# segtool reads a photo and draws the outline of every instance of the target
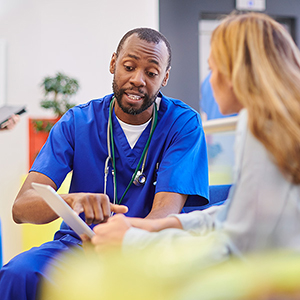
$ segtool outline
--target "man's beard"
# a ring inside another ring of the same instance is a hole
[[[136,115],[141,113],[150,107],[155,101],[159,92],[159,90],[151,97],[149,97],[149,95],[144,93],[139,90],[138,91],[142,96],[143,94],[143,102],[141,107],[137,109],[136,110],[133,106],[125,107],[122,103],[121,99],[125,92],[125,89],[120,89],[117,84],[115,80],[115,78],[113,78],[113,84],[112,84],[114,95],[120,108],[121,108],[123,112],[132,115]]]

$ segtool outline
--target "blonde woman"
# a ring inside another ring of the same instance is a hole
[[[120,214],[110,218],[108,222],[95,228],[96,236],[91,240],[99,251],[107,245],[122,244],[123,249],[144,248],[148,245],[165,246],[176,241],[192,239],[204,240],[210,234],[214,233],[218,242],[219,255],[224,256],[231,254],[241,255],[250,252],[282,248],[299,249],[300,243],[300,107],[300,53],[287,31],[278,23],[264,14],[249,13],[240,15],[231,15],[225,18],[212,34],[209,64],[212,72],[211,83],[216,100],[223,114],[239,113],[239,120],[236,135],[236,150],[235,183],[225,205],[187,214],[173,215],[167,218],[156,220],[143,220],[135,218],[126,218]]]

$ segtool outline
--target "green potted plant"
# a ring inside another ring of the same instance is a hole
[[[46,76],[43,80],[41,84],[44,93],[44,97],[40,103],[41,107],[48,109],[52,109],[55,116],[55,120],[37,119],[33,120],[34,127],[37,132],[42,131],[49,132],[56,121],[69,109],[73,107],[76,104],[71,102],[70,101],[71,96],[76,94],[79,88],[79,84],[77,80],[66,75],[66,74],[59,72],[58,71],[54,77]]]
[[[54,113],[57,117],[61,117],[68,109],[72,108],[75,104],[70,102],[70,97],[76,94],[79,88],[79,84],[77,80],[66,75],[60,72],[59,72],[53,77],[46,76],[43,80],[40,86],[43,88],[45,97],[41,102],[41,107],[48,109],[52,109]]]
[[[70,98],[76,94],[79,88],[79,84],[77,80],[66,75],[65,73],[57,72],[54,77],[46,76],[42,81],[40,86],[42,87],[44,93],[44,97],[40,103],[41,107],[46,109],[50,109],[54,112],[55,118],[50,119],[45,118],[33,119],[29,118],[29,137],[30,143],[29,156],[29,165],[30,167],[40,149],[45,142],[52,127],[61,117],[67,110],[73,107],[76,104],[72,102],[71,103]]]

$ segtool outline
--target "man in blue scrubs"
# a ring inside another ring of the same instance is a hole
[[[110,71],[113,75],[113,94],[77,106],[69,110],[53,128],[47,141],[35,161],[13,205],[13,217],[16,223],[26,223],[43,224],[53,221],[58,217],[47,205],[31,186],[32,182],[47,184],[57,190],[68,173],[72,170],[72,178],[69,194],[62,195],[63,199],[92,226],[107,221],[112,212],[147,218],[161,218],[173,213],[179,213],[189,195],[199,196],[199,203],[205,204],[208,197],[208,171],[205,139],[199,114],[179,100],[168,98],[161,94],[160,89],[168,83],[171,59],[171,51],[169,43],[163,35],[153,29],[139,28],[128,32],[121,40],[110,62]],[[0,271],[0,291],[1,299],[36,299],[40,279],[46,276],[46,266],[59,264],[59,254],[81,246],[81,239],[64,223],[61,230],[56,233],[54,240],[16,256]],[[134,184],[132,178],[140,183]],[[106,180],[104,173],[108,170]]]

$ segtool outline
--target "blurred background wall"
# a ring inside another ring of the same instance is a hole
[[[73,100],[77,103],[82,103],[92,99],[100,97],[111,92],[112,77],[109,71],[109,62],[112,54],[115,50],[118,42],[125,32],[135,27],[150,27],[158,29],[158,0],[12,0],[0,0],[0,40],[5,42],[6,56],[5,65],[5,96],[3,102],[10,105],[26,104],[28,112],[22,116],[19,124],[11,131],[0,133],[0,213],[2,228],[4,263],[22,250],[22,226],[14,224],[11,215],[11,208],[16,195],[20,187],[22,179],[28,173],[28,118],[52,116],[51,112],[41,108],[39,103],[43,96],[39,85],[45,76],[53,76],[58,70],[78,79],[81,88]]]
[[[164,92],[168,95],[172,94],[184,101],[197,110],[199,110],[199,98],[201,79],[200,70],[205,70],[207,63],[206,59],[200,60],[200,51],[204,47],[199,35],[199,23],[206,21],[216,21],[226,14],[228,14],[239,7],[237,3],[243,2],[245,4],[265,3],[263,10],[258,12],[266,13],[285,25],[290,29],[292,35],[298,45],[300,41],[300,0],[208,0],[159,0],[159,21],[160,31],[167,36],[172,46],[172,76]]]

